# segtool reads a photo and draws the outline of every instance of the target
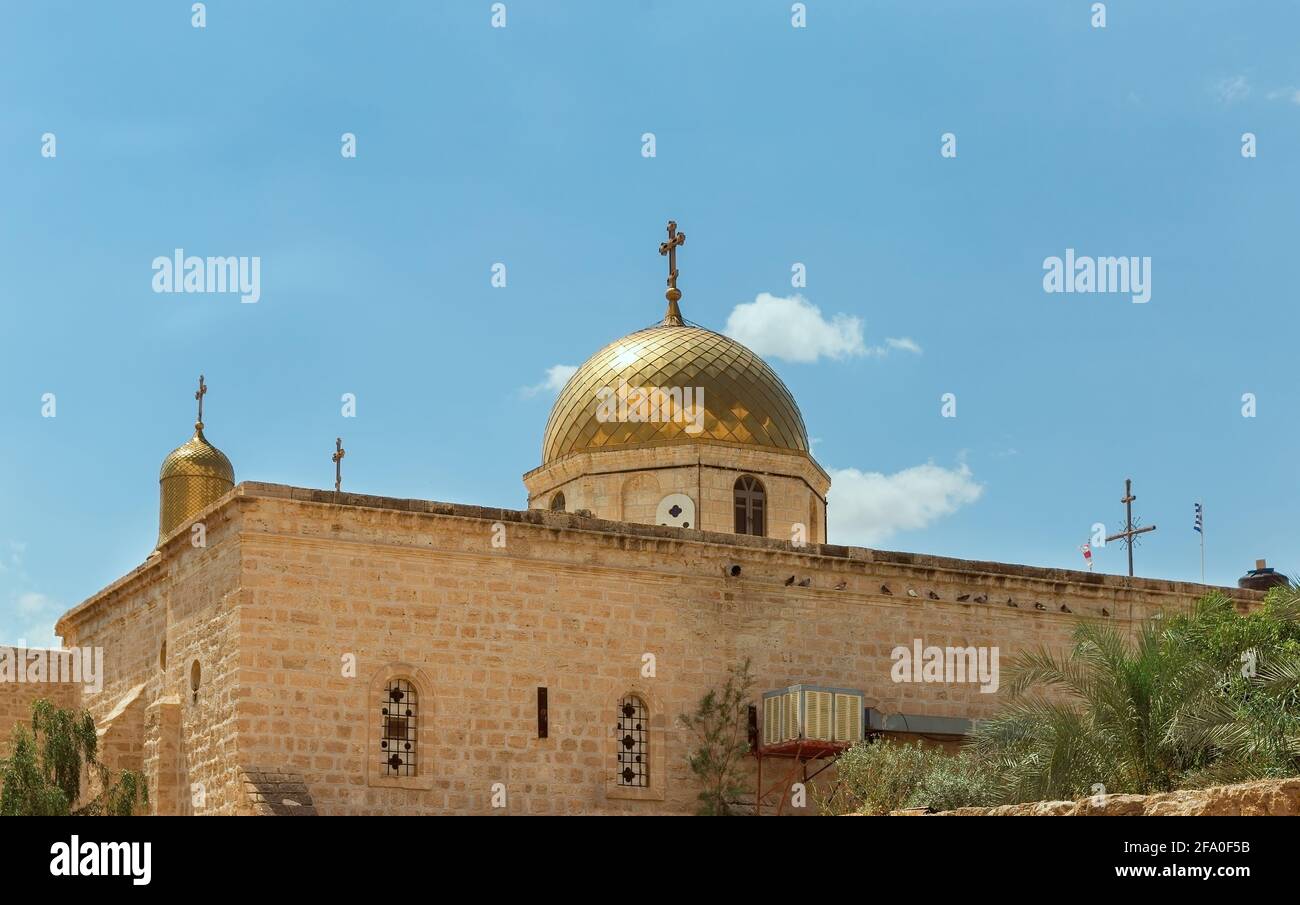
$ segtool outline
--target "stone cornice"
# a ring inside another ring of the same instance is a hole
[[[1246,605],[1263,602],[1264,592],[1179,581],[1124,576],[827,544],[809,544],[799,548],[786,540],[610,521],[541,509],[518,510],[327,491],[256,482],[243,482],[199,515],[204,521],[219,513],[225,521],[235,516],[228,509],[247,506],[258,500],[289,500],[311,505],[391,511],[530,526],[544,530],[580,533],[601,538],[608,548],[625,550],[630,540],[646,541],[668,553],[675,547],[692,547],[720,563],[731,557],[752,561],[755,555],[783,568],[813,570],[849,578],[892,576],[903,577],[927,571],[944,580],[961,579],[975,589],[984,585],[1031,584],[1047,599],[1064,592],[1068,585],[1098,599],[1124,600],[1128,591],[1193,600],[1215,589]],[[175,531],[151,558],[64,614],[55,626],[58,634],[124,594],[161,579],[166,573],[164,565],[189,548],[175,544],[186,528]],[[872,589],[854,588],[851,593],[888,600]],[[741,588],[761,579],[752,575],[734,584]],[[837,592],[819,589],[800,589],[832,594]],[[928,605],[936,601],[921,599],[914,602]],[[524,561],[537,561],[539,557],[519,557]],[[233,533],[220,542],[230,543]]]

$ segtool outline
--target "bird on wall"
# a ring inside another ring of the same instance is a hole
[[[1061,612],[1068,613],[1072,613],[1072,611],[1066,604],[1062,604],[1060,608]]]
[[[909,587],[907,591],[908,596],[915,598],[920,596],[914,589]]]
[[[809,587],[811,583],[811,578],[805,578],[797,583],[801,587]]]
[[[1046,607],[1040,602],[1035,601],[1034,606],[1036,610],[1045,611]]]
[[[887,585],[882,585],[880,589],[882,594],[892,596],[892,592]]]
[[[982,594],[974,597],[974,602],[982,604],[987,602],[988,598],[987,594]]]
[[[1109,618],[1110,614],[1109,610],[1103,607],[1101,610],[1102,615]]]
[[[929,598],[933,600],[942,600],[941,596],[931,589],[928,593]]]
[[[834,590],[844,590],[847,586],[847,580],[841,581],[835,586]]]
[[[795,581],[795,576],[791,575],[785,580],[784,585],[788,587],[792,585]]]
[[[1005,604],[1010,607],[1014,607],[1018,608],[1018,604],[1014,602],[1014,601],[1010,596]]]
[[[968,592],[967,594],[961,595],[956,598],[960,602],[965,602],[969,600],[971,596]]]

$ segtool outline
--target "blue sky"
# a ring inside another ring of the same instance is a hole
[[[1295,218],[1300,206],[1300,7],[1275,3],[1109,2],[1106,29],[1090,27],[1090,2],[808,2],[807,28],[791,28],[789,2],[507,2],[507,27],[490,27],[490,3],[208,2],[206,29],[191,28],[189,2],[67,3],[23,1],[0,10],[0,641],[46,642],[55,617],[144,560],[156,535],[158,463],[190,434],[196,374],[207,374],[207,435],[233,459],[238,479],[329,487],[334,436],[346,438],[345,487],[356,491],[522,508],[521,473],[535,467],[553,390],[525,391],[663,312],[663,222],[673,216],[690,238],[679,259],[685,316],[715,329],[744,324],[800,403],[821,464],[844,478],[831,493],[832,539],[928,553],[1075,568],[1092,523],[1119,524],[1124,477],[1134,478],[1139,516],[1160,527],[1138,551],[1138,574],[1192,580],[1200,573],[1191,504],[1206,501],[1208,580],[1231,584],[1258,556],[1294,570],[1295,455],[1300,423],[1292,358]],[[151,261],[180,247],[193,254],[261,257],[261,301],[244,306],[234,294],[154,294]],[[1070,247],[1081,254],[1151,257],[1152,298],[1043,292],[1043,260]],[[1124,571],[1122,549],[1097,551],[1100,571]],[[357,394],[357,418],[340,417],[340,395]],[[341,133],[357,135],[357,158],[341,157]],[[1241,134],[1256,133],[1258,157],[1241,156]],[[940,417],[942,394],[956,394],[957,418]],[[507,287],[490,286],[493,263],[507,264]],[[940,156],[942,133],[956,134],[957,157]],[[807,287],[790,286],[794,262],[807,266]],[[1256,395],[1258,417],[1242,418],[1242,395]],[[57,417],[41,417],[44,393],[56,394]],[[57,157],[41,156],[43,133],[55,133]],[[642,156],[643,133],[655,133],[656,157]]]

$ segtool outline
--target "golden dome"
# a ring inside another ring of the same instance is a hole
[[[203,424],[198,422],[194,437],[165,457],[160,470],[160,493],[159,544],[170,533],[232,489],[234,485],[234,471],[229,459],[218,449],[210,444],[203,433]]]
[[[194,393],[198,404],[198,419],[195,424],[195,434],[189,441],[174,450],[164,459],[160,472],[160,509],[158,546],[173,531],[232,489],[234,485],[234,471],[229,459],[219,450],[208,442],[203,433],[203,398],[208,391],[201,374],[198,392]]]
[[[790,391],[762,359],[740,343],[718,333],[682,322],[674,296],[669,294],[669,312],[662,323],[628,335],[604,347],[579,368],[563,388],[553,408],[543,437],[543,466],[573,453],[672,443],[712,443],[739,444],[807,454],[809,447],[804,421]],[[703,430],[690,432],[684,418],[639,423],[601,418],[601,399],[625,384],[630,389],[703,389]]]

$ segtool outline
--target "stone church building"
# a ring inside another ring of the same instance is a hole
[[[66,648],[103,648],[105,680],[98,694],[76,685],[0,685],[0,731],[23,716],[37,694],[92,712],[109,766],[143,771],[153,813],[482,814],[691,813],[698,789],[686,761],[692,738],[677,720],[747,658],[757,681],[753,704],[763,738],[818,737],[816,707],[765,710],[762,694],[799,685],[857,692],[863,706],[836,712],[835,738],[873,732],[951,744],[1004,697],[973,682],[895,682],[891,650],[912,645],[998,648],[1003,663],[1028,647],[1066,645],[1077,619],[1109,618],[1129,627],[1156,613],[1184,610],[1208,588],[1194,584],[837,546],[826,537],[827,474],[810,454],[807,431],[795,399],[767,363],[732,339],[682,320],[672,265],[664,320],[608,344],[575,372],[555,403],[543,436],[541,465],[523,476],[529,506],[521,511],[236,481],[230,461],[205,437],[201,409],[194,436],[163,461],[157,547],[142,564],[63,615],[56,628]],[[764,814],[792,810],[781,781],[798,761],[763,762]],[[1263,599],[1260,591],[1229,588],[1242,607]],[[745,759],[755,790],[760,760]]]

